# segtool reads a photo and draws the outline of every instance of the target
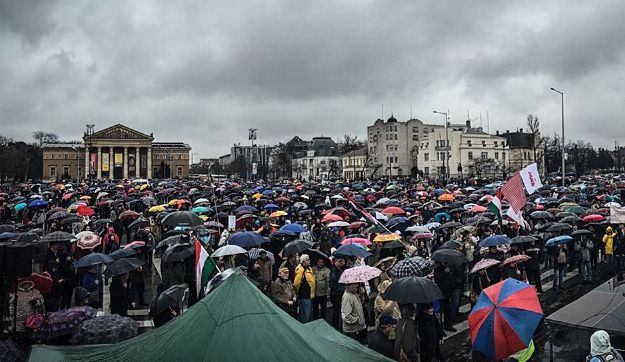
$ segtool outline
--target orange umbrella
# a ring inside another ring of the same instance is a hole
[[[438,197],[438,201],[445,201],[450,202],[455,200],[454,196],[450,194],[443,194]]]

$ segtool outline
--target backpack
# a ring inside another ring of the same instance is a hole
[[[565,255],[564,251],[560,251],[557,257],[557,261],[559,264],[563,264],[566,263],[566,253]]]

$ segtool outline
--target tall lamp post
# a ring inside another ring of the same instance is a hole
[[[449,177],[449,148],[448,127],[448,113],[446,112],[433,111],[433,113],[438,114],[444,115],[445,137],[446,137],[445,152],[444,169],[445,167],[445,179],[446,183]]]
[[[562,182],[562,186],[565,186],[565,152],[564,154],[565,146],[564,121],[564,92],[562,92],[552,87],[550,89],[555,92],[561,95],[561,110],[562,132]]]
[[[255,128],[250,128],[249,131],[248,138],[251,142],[251,151],[250,155],[252,172],[251,171],[252,178],[251,176],[252,181],[255,177],[253,170],[254,171],[253,166],[254,168],[254,158],[255,160],[254,153],[254,142],[257,138],[257,129]]]

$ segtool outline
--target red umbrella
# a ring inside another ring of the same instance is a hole
[[[597,214],[591,214],[593,215],[588,215],[583,218],[582,221],[587,223],[594,222],[600,222],[604,220],[604,216]]]
[[[290,202],[290,199],[288,197],[284,197],[284,196],[282,197],[278,197],[275,201],[275,203],[286,203]]]
[[[365,246],[372,245],[372,242],[369,240],[364,238],[354,237],[352,238],[347,238],[341,241],[341,245],[358,244]]]
[[[470,212],[475,213],[482,213],[487,211],[487,208],[479,205],[477,205],[475,206],[469,210]]]
[[[85,216],[91,216],[95,214],[95,211],[91,208],[87,206],[83,205],[80,205],[76,210],[77,214]]]
[[[401,215],[405,214],[405,211],[399,207],[391,206],[384,209],[383,209],[382,213],[388,215]]]
[[[332,214],[328,214],[324,216],[321,221],[323,223],[328,223],[338,221],[343,221],[343,218],[338,215]]]
[[[343,218],[343,219],[347,219],[349,216],[349,210],[348,212],[345,208],[339,207],[337,207],[331,210],[327,213],[337,215]]]
[[[521,254],[517,255],[515,255],[507,258],[503,261],[502,265],[505,265],[514,263],[518,263],[526,261],[530,259],[531,259],[531,257],[527,255]]]
[[[127,211],[122,212],[119,216],[120,219],[133,218],[137,218],[140,214],[134,211],[130,210],[125,210]]]
[[[145,241],[134,241],[124,246],[125,249],[136,247],[140,247],[145,246]]]
[[[90,233],[83,236],[77,241],[76,246],[81,249],[86,250],[90,250],[100,245],[101,241],[99,236],[94,233]]]
[[[356,222],[352,222],[349,227],[351,229],[357,229],[366,226],[366,223],[362,221],[354,221]]]
[[[62,199],[65,200],[67,200],[71,199],[74,195],[71,193],[66,193],[68,194],[63,195]]]

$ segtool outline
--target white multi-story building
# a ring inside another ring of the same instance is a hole
[[[367,147],[362,147],[362,148],[348,152],[343,155],[341,160],[342,164],[342,169],[343,179],[348,180],[360,180],[368,178],[369,174],[369,165],[368,160]]]
[[[420,119],[411,119],[405,122],[400,122],[392,116],[386,121],[379,119],[371,126],[367,127],[368,150],[373,164],[372,171],[374,171],[372,175],[374,177],[391,176],[389,177],[408,176],[414,174],[416,170],[421,168],[418,164],[418,154],[420,150],[420,140],[435,130],[444,127],[441,125],[432,125],[424,124]]]
[[[435,128],[420,140],[418,159],[418,168],[427,177],[445,177],[445,159],[447,150],[449,155],[449,177],[454,178],[462,177],[499,178],[506,176],[508,169],[509,151],[506,138],[486,133],[480,128],[472,128],[469,120],[465,125],[448,125],[447,134],[444,127]]]
[[[310,145],[306,151],[298,152],[292,162],[292,177],[302,180],[310,180],[312,179],[323,180],[341,177],[341,158],[339,154],[339,146],[329,137],[314,137]]]

